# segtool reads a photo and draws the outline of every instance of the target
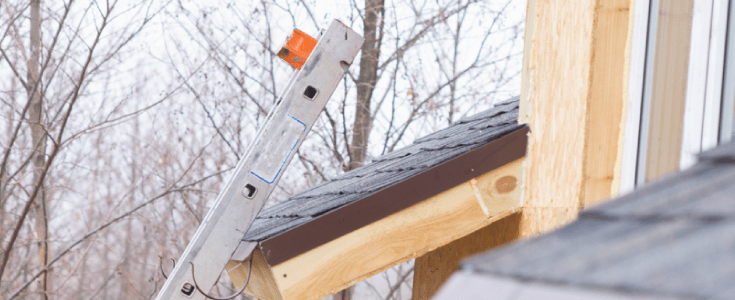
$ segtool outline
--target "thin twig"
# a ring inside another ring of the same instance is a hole
[[[11,150],[18,136],[20,128],[31,103],[30,98],[24,107],[24,108],[19,119],[20,120],[13,132],[13,134],[5,152],[2,163],[0,166],[0,180],[2,180],[7,167],[7,165],[10,155]],[[52,41],[51,47],[49,49],[46,60],[42,68],[39,73],[39,78],[42,78],[45,71],[51,59],[51,54],[55,47],[66,19],[70,10],[74,0],[70,0],[68,5],[66,5],[66,9],[60,22],[56,33]],[[30,94],[35,94],[40,84],[40,80],[37,79]],[[10,62],[0,46],[0,50],[10,66]],[[0,275],[3,275],[4,263],[0,268]],[[28,90],[27,84],[20,79],[24,87]],[[2,277],[0,276],[0,281]]]
[[[396,284],[391,287],[391,289],[385,298],[385,300],[389,300],[393,295],[395,292],[399,290],[402,284],[408,277],[408,276],[412,275],[414,270],[414,266],[413,266],[403,274]]]
[[[79,94],[79,91],[84,81],[87,69],[91,63],[94,50],[98,44],[102,32],[107,24],[107,18],[111,10],[107,10],[107,14],[102,20],[102,24],[98,30],[95,40],[91,47],[86,61],[81,73],[77,84],[74,91],[74,95],[62,123],[56,140],[56,144],[43,169],[39,177],[34,186],[33,193],[27,201],[13,231],[11,238],[5,248],[2,264],[0,266],[0,280],[1,280],[18,234],[32,205],[42,186],[44,180],[53,161],[59,152],[60,148],[60,142],[63,136],[66,126]]]
[[[137,206],[89,232],[62,251],[43,268],[38,271],[14,292],[8,300],[12,300],[16,297],[32,283],[35,279],[52,266],[62,257],[68,253],[81,243],[86,240],[112,225],[124,219],[141,209],[170,194],[182,191],[190,187],[198,184],[210,178],[217,176],[234,169],[234,167],[215,173],[211,174],[196,181],[182,186],[178,188],[171,187],[160,194],[142,203]]]

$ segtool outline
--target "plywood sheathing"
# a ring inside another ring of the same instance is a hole
[[[528,124],[530,128],[528,155],[525,163],[524,200],[521,234],[527,236],[554,229],[575,219],[581,207],[611,196],[622,112],[625,49],[630,1],[553,1],[529,0],[525,41],[523,78],[519,122]]]

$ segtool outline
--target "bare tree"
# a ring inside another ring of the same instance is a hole
[[[11,232],[9,238],[3,240],[2,262],[0,266],[0,288],[10,295],[9,290],[34,269],[25,258],[25,253],[37,253],[40,273],[31,280],[40,276],[37,293],[43,299],[48,299],[55,293],[52,283],[49,257],[51,250],[49,246],[51,218],[47,183],[56,183],[66,175],[64,168],[56,169],[54,163],[59,156],[64,164],[67,150],[76,150],[74,144],[82,135],[109,124],[112,119],[81,128],[79,122],[92,117],[86,109],[78,109],[82,114],[74,114],[77,104],[88,105],[93,84],[106,73],[105,66],[116,59],[121,51],[145,26],[156,13],[152,6],[139,3],[120,8],[117,2],[93,3],[81,8],[72,1],[44,7],[42,1],[34,0],[30,4],[3,2],[3,25],[5,34],[0,41],[0,53],[9,70],[3,74],[13,86],[18,82],[25,88],[27,95],[25,104],[17,108],[17,102],[5,101],[7,114],[11,117],[6,130],[10,134],[4,148],[0,170],[0,202],[3,208],[3,231]],[[17,242],[28,244],[24,235],[25,221],[31,210],[35,218],[36,251],[28,252],[29,248],[17,246]],[[137,10],[142,13],[142,18],[123,25],[116,21],[117,11],[130,12]],[[42,39],[45,20],[55,23],[45,28],[50,38]],[[123,29],[122,34],[108,34],[106,28]],[[47,138],[53,143],[47,155]],[[23,20],[28,20],[31,26],[25,27]],[[25,68],[26,81],[20,75]],[[71,21],[70,16],[76,13],[80,14]],[[15,94],[14,88],[5,93]],[[4,209],[9,205],[15,206],[10,210]],[[33,167],[30,172],[26,171],[29,166]],[[72,135],[64,135],[71,130]],[[69,21],[77,24],[67,25]],[[30,130],[24,129],[26,123]],[[30,134],[30,141],[25,137]],[[49,13],[45,18],[43,12]]]
[[[337,176],[432,131],[517,92],[522,27],[522,7],[513,11],[511,1],[496,2],[453,0],[427,1],[413,0],[322,3],[314,0],[277,0],[241,2],[155,1],[33,1],[7,0],[0,4],[0,101],[0,147],[0,241],[1,245],[0,298],[87,299],[151,299],[163,282],[159,257],[179,257],[222,185],[284,87],[293,70],[277,59],[275,52],[295,26],[314,35],[334,17],[343,21],[368,38],[358,59],[340,85],[267,205],[272,205],[304,189]],[[410,289],[411,268],[408,262],[352,288],[353,296],[400,300]],[[226,282],[215,288],[229,294]]]
[[[40,92],[42,88],[39,76],[39,63],[41,36],[40,0],[32,0],[30,7],[30,58],[28,62],[27,81],[28,98],[30,103],[29,123],[31,128],[32,146],[31,155],[34,167],[33,180],[39,190],[37,198],[28,200],[33,206],[36,222],[36,237],[38,245],[38,262],[39,268],[43,268],[48,262],[48,217],[44,185],[42,178],[44,166],[46,162],[46,132],[42,119],[43,103]],[[48,300],[48,270],[42,274],[39,284],[39,290],[41,294],[41,299]]]
[[[299,162],[291,166],[268,206],[304,188],[334,177],[370,161],[374,157],[411,142],[413,138],[440,128],[471,112],[490,107],[492,103],[516,94],[521,48],[523,2],[513,7],[513,2],[489,3],[474,1],[391,1],[367,0],[363,3],[349,2],[348,13],[341,7],[339,17],[366,37],[358,63],[354,65],[298,154]],[[293,28],[298,27],[314,34],[329,21],[326,15],[322,20],[319,13],[324,7],[315,2],[282,0],[235,4],[220,5],[216,3],[211,6],[180,4],[174,16],[186,39],[194,42],[190,53],[212,57],[220,74],[207,73],[210,79],[230,83],[225,89],[237,87],[246,103],[258,107],[250,114],[260,114],[273,103],[290,73],[287,66],[273,61],[279,42]],[[223,132],[227,130],[227,113],[208,110],[209,124]],[[200,86],[192,85],[190,90],[205,103],[209,102],[201,91],[207,90],[207,84],[202,82]],[[213,122],[212,118],[220,118],[223,122]],[[171,58],[172,64],[180,59]]]
[[[360,63],[360,70],[358,78],[356,82],[357,90],[357,96],[355,118],[353,129],[353,135],[349,151],[350,161],[348,166],[348,170],[361,166],[365,160],[371,126],[372,126],[371,103],[372,95],[378,80],[378,72],[380,53],[383,36],[383,29],[385,22],[384,0],[366,0],[363,18],[363,32],[365,40],[361,48]]]

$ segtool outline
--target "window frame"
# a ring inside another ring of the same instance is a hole
[[[696,163],[696,154],[715,146],[719,143],[729,142],[732,136],[733,112],[735,93],[735,86],[722,83],[735,80],[735,46],[727,45],[735,40],[734,22],[729,22],[729,16],[735,16],[735,5],[731,5],[731,1],[697,0],[692,3],[691,33],[689,44],[688,68],[686,74],[686,89],[678,166],[668,166],[683,170]],[[659,109],[652,106],[652,90],[655,83],[654,73],[657,54],[665,56],[678,49],[657,49],[660,4],[662,0],[635,0],[628,75],[628,83],[620,174],[620,194],[629,192],[645,183],[646,173],[651,166],[647,156],[649,144],[650,134],[652,109]]]

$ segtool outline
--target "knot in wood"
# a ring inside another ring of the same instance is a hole
[[[510,176],[505,176],[498,179],[495,183],[495,187],[496,191],[500,194],[503,194],[508,193],[514,190],[517,185],[517,179],[513,176],[508,175]]]

